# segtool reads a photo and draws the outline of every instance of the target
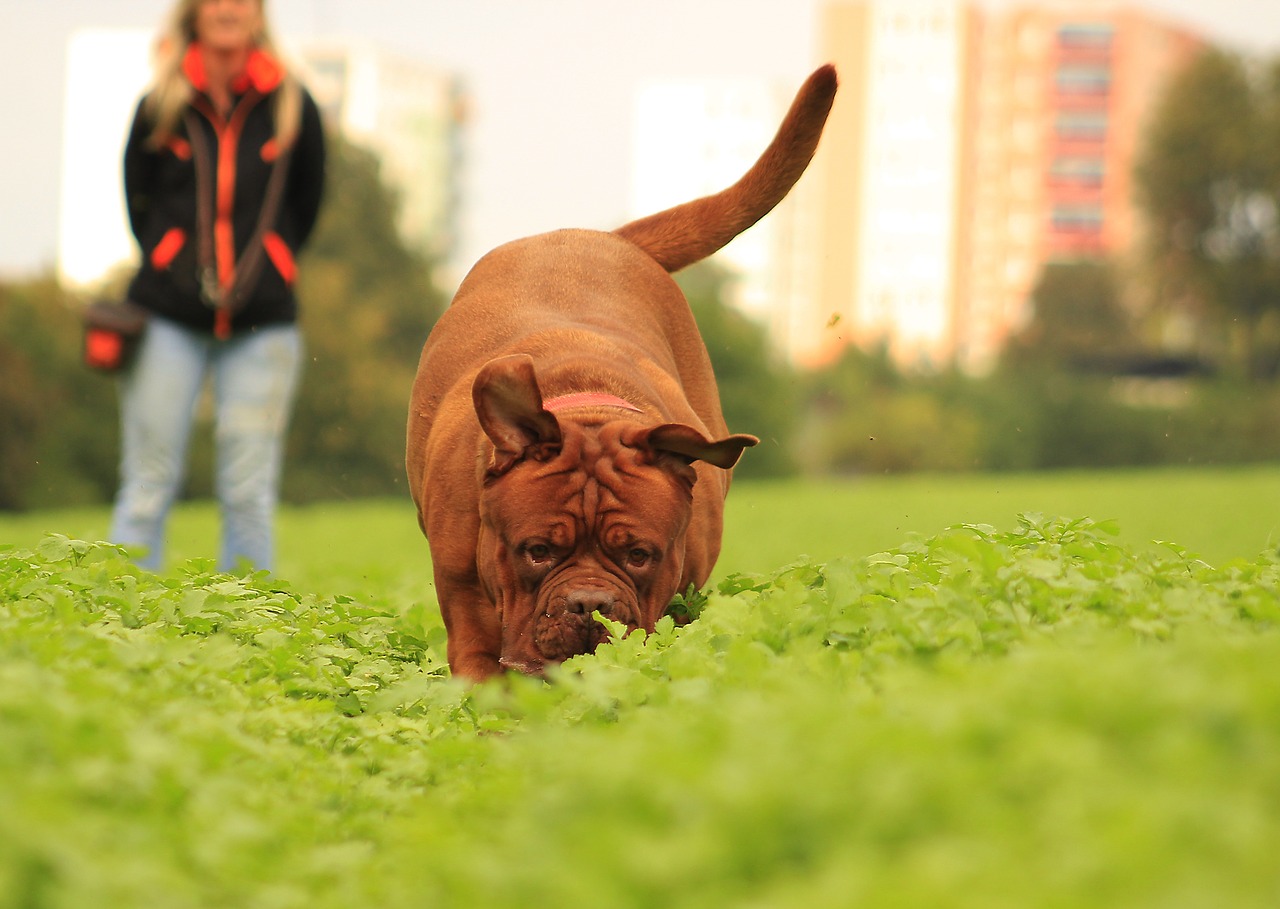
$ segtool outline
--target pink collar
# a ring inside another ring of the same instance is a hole
[[[553,412],[574,407],[597,406],[603,406],[619,408],[638,413],[642,412],[639,408],[623,399],[610,394],[591,392],[579,392],[552,398],[544,401],[543,405],[544,411]]]

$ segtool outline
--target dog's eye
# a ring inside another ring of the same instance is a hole
[[[539,543],[533,543],[524,547],[525,554],[531,563],[536,564],[542,564],[550,560],[551,556],[551,549],[547,544]]]
[[[648,564],[651,559],[651,554],[647,550],[638,547],[634,547],[627,552],[627,563],[629,567],[636,568],[641,568]]]

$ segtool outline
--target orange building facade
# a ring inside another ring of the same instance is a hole
[[[1029,297],[1044,263],[1080,258],[1123,257],[1132,250],[1139,232],[1130,178],[1145,123],[1170,76],[1202,46],[1194,33],[1113,2],[1047,2],[991,12],[953,1],[831,3],[822,13],[822,54],[840,66],[843,86],[818,159],[821,215],[815,323],[825,326],[794,359],[820,363],[849,343],[884,343],[903,366],[936,368],[954,363],[975,373],[990,368],[1004,341],[1030,317]]]

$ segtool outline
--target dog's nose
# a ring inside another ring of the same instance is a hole
[[[613,594],[607,590],[585,588],[574,591],[567,596],[565,608],[567,613],[589,616],[597,610],[606,616],[610,615],[615,602]]]

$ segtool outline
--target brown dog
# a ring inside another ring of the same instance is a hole
[[[629,628],[652,629],[677,592],[705,583],[719,554],[723,508],[732,466],[756,437],[727,433],[708,356],[686,301],[670,274],[713,253],[772,209],[799,178],[813,154],[836,92],[835,68],[826,65],[807,79],[769,148],[737,184],[721,192],[630,223],[613,233],[578,230],[557,231],[503,245],[477,262],[426,342],[413,390],[407,432],[407,469],[421,527],[429,540],[439,601],[448,636],[448,660],[455,675],[481,680],[508,668],[536,674],[547,664],[593,650],[608,633],[593,617],[595,611]]]

